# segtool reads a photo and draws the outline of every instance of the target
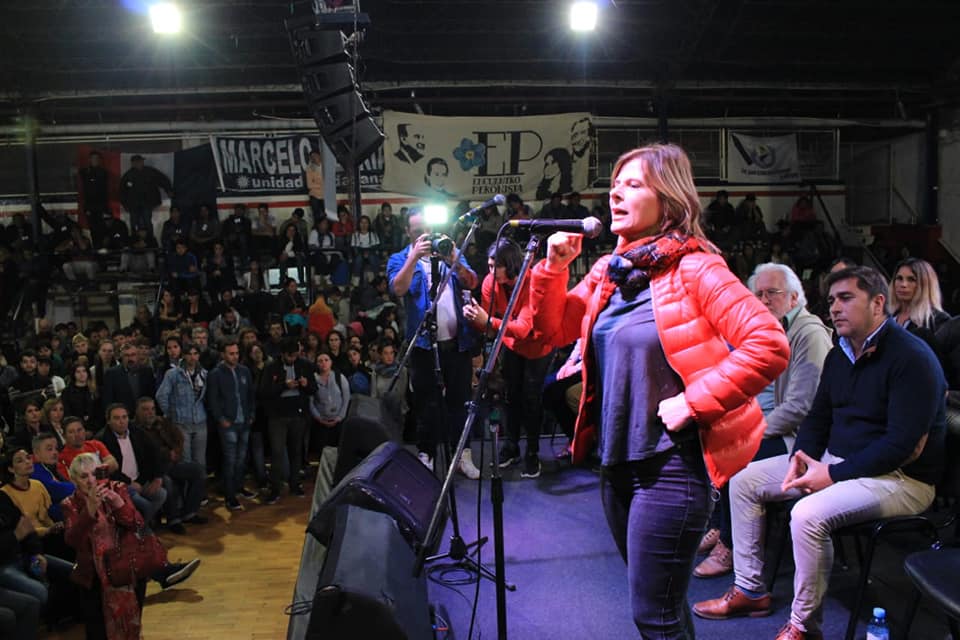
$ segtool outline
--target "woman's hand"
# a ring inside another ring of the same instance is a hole
[[[123,500],[120,495],[107,485],[99,485],[97,492],[101,500],[106,500],[113,508],[119,508],[123,506]]]
[[[549,270],[559,272],[563,270],[580,254],[581,250],[583,235],[579,234],[563,232],[558,232],[549,236],[547,250],[547,263]]]
[[[674,396],[664,400],[659,403],[658,414],[668,431],[674,432],[678,431],[686,426],[693,416],[692,411],[687,402],[682,392]]]
[[[89,515],[95,517],[97,512],[102,504],[102,500],[99,494],[99,486],[96,490],[86,495],[86,504]]]
[[[488,320],[488,315],[484,309],[478,304],[472,300],[470,304],[465,305],[463,308],[463,314],[466,319],[476,325],[485,326]]]

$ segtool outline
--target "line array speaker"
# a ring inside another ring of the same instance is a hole
[[[286,25],[294,58],[297,63],[309,111],[316,122],[324,139],[342,166],[357,165],[367,158],[382,144],[384,136],[374,120],[359,90],[356,73],[345,50],[345,39],[342,31],[325,28],[312,17],[287,20]]]

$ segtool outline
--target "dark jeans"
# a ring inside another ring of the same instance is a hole
[[[154,233],[152,216],[154,207],[144,206],[139,207],[134,207],[129,210],[131,232],[132,236],[138,229],[143,228],[148,230],[148,235],[153,237]]]
[[[433,351],[414,347],[410,360],[411,364],[414,410],[417,422],[418,450],[435,457],[438,443],[455,443],[460,437],[466,418],[466,404],[470,395],[472,375],[471,353],[458,351],[456,339],[440,343],[439,355],[441,371],[446,390],[442,398],[435,375]]]
[[[572,441],[577,416],[575,412],[571,410],[566,401],[566,395],[568,388],[583,382],[580,375],[570,376],[560,380],[556,379],[555,374],[551,374],[545,380],[543,391],[543,405],[553,414],[566,437]]]
[[[720,540],[729,549],[733,549],[732,530],[732,524],[730,508],[729,482],[720,491],[720,500],[710,520],[709,527],[720,529]],[[788,453],[785,442],[782,437],[763,438],[753,461],[763,460]]]
[[[268,482],[268,477],[265,462],[265,432],[261,431],[251,431],[249,441],[251,461],[254,473],[259,487],[264,488]]]
[[[36,638],[39,623],[40,601],[33,597],[24,593],[0,587],[0,637],[32,640]]]
[[[645,460],[603,467],[601,477],[601,492],[608,525],[627,567],[633,618],[642,638],[660,640],[696,637],[686,597],[697,548],[710,515],[711,505],[711,488],[698,443],[694,440]]]
[[[325,203],[324,199],[319,199],[309,195],[309,203],[314,225],[318,220],[326,218],[325,207]]]
[[[221,474],[224,496],[227,500],[235,500],[237,491],[242,490],[245,471],[246,455],[248,444],[250,429],[248,424],[240,425],[235,424],[225,428],[217,426],[219,432],[222,452],[222,465]]]
[[[519,448],[521,430],[526,434],[526,455],[536,455],[539,451],[539,441],[543,416],[542,391],[545,378],[551,359],[550,355],[535,359],[528,359],[505,347],[501,352],[501,361],[506,393],[507,419],[506,432],[508,442],[514,447]]]
[[[206,466],[193,462],[178,462],[171,466],[164,477],[164,484],[167,491],[167,500],[162,508],[169,522],[174,522],[196,515],[206,494]]]
[[[278,494],[285,479],[289,484],[291,488],[299,484],[298,474],[302,465],[305,421],[304,416],[298,415],[291,417],[269,417],[268,432],[272,463],[270,473],[271,489]]]

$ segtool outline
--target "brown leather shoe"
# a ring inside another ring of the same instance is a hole
[[[697,552],[699,554],[709,553],[715,546],[720,539],[720,529],[712,528],[705,533],[698,547]]]
[[[789,622],[788,621],[778,633],[775,640],[823,640],[823,635],[819,632],[805,632],[800,630]]]
[[[755,599],[749,597],[734,584],[720,598],[696,603],[692,608],[693,612],[701,618],[719,620],[742,616],[757,617],[768,616],[771,612],[771,598],[769,594]]]
[[[693,575],[700,578],[715,577],[730,573],[733,569],[733,563],[732,550],[727,547],[722,541],[718,541],[710,553],[693,571]]]

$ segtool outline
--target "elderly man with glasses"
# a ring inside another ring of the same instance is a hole
[[[766,263],[757,266],[748,281],[748,286],[768,309],[784,326],[790,346],[790,358],[787,369],[757,397],[768,424],[755,461],[785,454],[792,449],[797,428],[811,406],[825,358],[832,346],[831,332],[817,316],[806,310],[806,299],[799,277],[788,267],[782,264]],[[694,576],[705,578],[723,575],[733,570],[733,548],[729,490],[726,486],[721,492],[721,500],[714,512],[710,527],[704,537],[699,552],[711,554],[694,569]]]

